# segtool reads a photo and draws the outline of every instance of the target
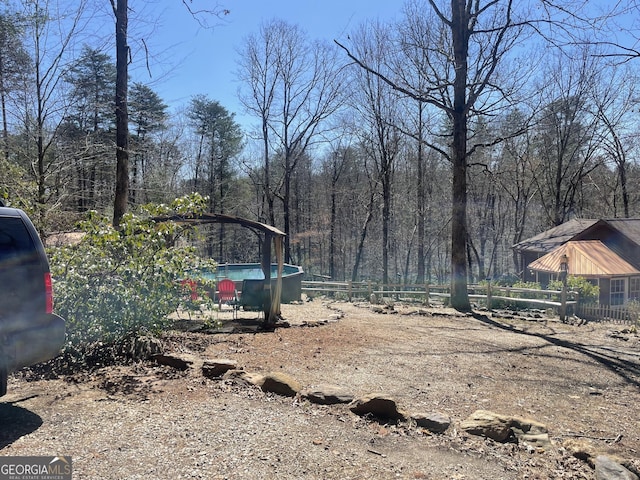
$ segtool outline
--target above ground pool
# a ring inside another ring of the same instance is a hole
[[[262,290],[256,287],[261,286],[264,280],[264,273],[259,263],[243,263],[241,264],[219,264],[215,271],[203,271],[200,275],[206,279],[219,281],[224,278],[232,279],[236,284],[236,288],[240,293],[240,303],[252,303],[253,299],[248,298],[248,295],[254,295],[255,290]],[[282,284],[281,303],[288,303],[301,300],[301,285],[303,273],[302,267],[289,264],[284,264],[282,274]],[[275,288],[277,273],[277,265],[272,263],[270,276],[272,288]],[[242,291],[245,290],[245,300],[242,299]]]

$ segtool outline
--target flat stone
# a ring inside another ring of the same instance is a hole
[[[275,393],[280,395],[292,397],[298,394],[302,388],[302,385],[294,378],[282,372],[273,372],[264,376],[264,379],[261,386],[263,391]]]
[[[154,360],[159,364],[169,366],[176,369],[181,370],[187,370],[194,363],[193,359],[189,357],[166,354],[157,354],[150,357]]]
[[[544,433],[540,434],[526,434],[516,435],[518,441],[524,443],[540,448],[545,449],[551,446],[552,444],[548,433]]]
[[[517,417],[511,417],[511,429],[519,442],[524,442],[537,447],[546,448],[552,445],[548,434],[548,430],[546,425],[533,419]]]
[[[596,480],[639,480],[637,475],[630,471],[620,464],[615,461],[611,458],[605,455],[598,455],[595,459],[595,474]]]
[[[447,415],[437,412],[423,414],[421,413],[412,414],[411,419],[415,421],[418,426],[426,429],[433,433],[443,433],[448,429],[451,423],[451,418]]]
[[[223,380],[246,385],[252,385],[256,386],[261,387],[264,380],[264,376],[257,373],[247,372],[241,369],[231,369],[224,373],[222,378]]]
[[[225,359],[216,359],[214,360],[205,360],[202,366],[202,373],[205,377],[210,378],[217,378],[222,376],[228,371],[237,369],[237,362],[233,360]]]
[[[537,421],[532,419],[498,414],[487,410],[478,410],[461,423],[461,428],[471,434],[483,436],[499,442],[505,442],[514,437],[520,442],[524,442],[536,447],[545,448],[551,445],[546,425]]]
[[[353,400],[349,406],[349,409],[354,413],[361,416],[369,414],[381,419],[401,420],[406,418],[406,414],[400,410],[399,410],[395,400],[383,394],[370,394],[363,397]]]
[[[511,434],[511,422],[510,418],[496,413],[484,410],[477,410],[461,423],[461,429],[471,434],[476,435],[483,436],[499,442],[503,442],[507,441]]]
[[[327,405],[332,404],[349,403],[353,401],[354,396],[343,388],[335,385],[323,385],[314,388],[302,391],[300,395],[313,403]]]

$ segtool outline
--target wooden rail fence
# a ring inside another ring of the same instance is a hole
[[[374,282],[360,282],[302,281],[302,291],[308,295],[321,294],[336,296],[341,296],[350,301],[357,298],[371,300],[373,294],[379,302],[385,298],[392,298],[396,300],[409,299],[427,304],[434,298],[444,302],[450,297],[450,289],[448,285],[412,284],[378,284]],[[522,288],[504,287],[488,284],[468,286],[469,298],[484,305],[489,309],[496,308],[503,306],[527,305],[537,308],[551,308],[560,311],[563,307],[561,290],[545,290]],[[565,311],[575,313],[581,317],[591,321],[597,321],[632,324],[636,323],[638,316],[625,308],[583,304],[579,303],[577,292],[566,292]]]
[[[309,294],[319,293],[334,295],[344,295],[350,301],[354,298],[365,298],[369,300],[373,294],[380,300],[385,298],[422,300],[426,304],[431,298],[448,299],[450,295],[450,289],[448,285],[413,284],[379,284],[370,282],[302,281],[302,292]],[[469,298],[483,302],[490,308],[498,302],[505,304],[527,303],[542,306],[557,307],[561,306],[560,296],[562,292],[554,290],[543,290],[494,286],[490,285],[468,285]],[[567,306],[575,305],[577,300],[575,292],[569,292]]]

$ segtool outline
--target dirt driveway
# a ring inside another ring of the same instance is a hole
[[[606,453],[620,458],[631,469],[640,469],[640,340],[639,336],[618,326],[590,324],[575,327],[544,319],[523,320],[459,315],[452,311],[402,306],[374,311],[369,304],[329,303],[316,300],[300,305],[283,305],[283,315],[293,326],[268,333],[219,333],[173,332],[163,339],[165,350],[193,359],[192,368],[182,371],[148,362],[102,368],[92,372],[58,379],[30,381],[18,374],[10,380],[9,393],[0,404],[0,455],[72,455],[75,479],[391,479],[523,479],[596,478],[584,454]],[[202,377],[199,361],[217,358],[233,359],[249,373],[285,372],[307,387],[329,384],[341,386],[357,396],[378,392],[392,397],[408,412],[440,412],[451,417],[452,426],[444,434],[432,434],[410,422],[386,423],[356,416],[344,405],[321,406],[304,400],[265,393],[258,387]],[[553,446],[537,450],[521,443],[499,443],[461,431],[460,422],[479,409],[534,419],[547,425]],[[341,319],[317,326],[301,326],[337,314],[343,314]],[[248,321],[251,314],[239,312]]]

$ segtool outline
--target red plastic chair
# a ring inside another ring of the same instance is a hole
[[[197,286],[197,282],[191,279],[184,279],[180,282],[184,292],[188,292],[191,301],[195,301],[198,299]]]
[[[238,297],[236,288],[235,284],[232,280],[228,279],[223,279],[218,282],[217,289],[217,294],[219,306],[219,310],[221,311],[221,307],[223,302],[233,307],[233,319],[237,318],[237,311],[239,307]]]

